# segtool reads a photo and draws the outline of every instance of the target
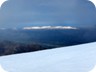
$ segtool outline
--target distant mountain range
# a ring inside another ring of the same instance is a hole
[[[12,29],[8,29],[2,28],[0,31],[0,55],[11,54],[19,53],[28,52],[40,50],[47,49],[55,48],[59,47],[68,46],[80,44],[92,42],[96,41],[96,31],[95,33],[96,29],[94,28],[78,28],[72,27],[52,26],[42,26],[40,27],[27,27],[27,28],[25,27],[21,29],[14,28]]]

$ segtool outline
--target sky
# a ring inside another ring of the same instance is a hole
[[[92,27],[96,26],[96,12],[95,5],[91,2],[87,0],[9,0],[4,3],[3,4],[0,10],[0,28],[9,28],[18,27],[35,26],[57,26],[55,25],[62,26],[67,26],[84,27]]]

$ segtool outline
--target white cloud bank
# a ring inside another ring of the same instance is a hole
[[[26,30],[37,29],[78,29],[76,27],[66,26],[35,26],[31,27],[25,27],[22,29]]]

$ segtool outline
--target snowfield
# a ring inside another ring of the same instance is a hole
[[[85,44],[73,46],[68,47],[64,47],[53,49],[40,51],[28,53],[19,54],[15,55],[4,56],[0,57],[0,66],[1,64],[0,70],[2,69],[2,71],[0,71],[0,72],[91,72],[95,72],[96,68],[96,44],[95,42],[93,43]]]

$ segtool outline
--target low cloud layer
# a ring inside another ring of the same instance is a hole
[[[23,29],[27,30],[36,29],[77,29],[77,28],[69,26],[35,26],[31,27],[24,27]]]
[[[0,25],[1,29],[2,27],[6,28],[17,27],[34,26],[44,26],[48,25],[53,26],[67,26],[84,27],[92,27],[96,26],[96,10],[94,4],[88,0],[9,0],[7,1],[3,4],[1,9],[0,12]]]

